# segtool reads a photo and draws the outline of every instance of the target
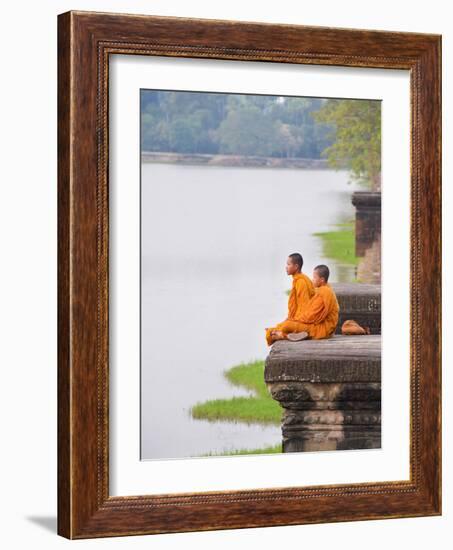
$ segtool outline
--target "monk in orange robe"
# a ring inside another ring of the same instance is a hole
[[[282,322],[273,327],[266,328],[266,340],[269,346],[274,342],[274,335],[280,331],[290,329],[292,322],[300,318],[302,312],[307,305],[309,301],[315,294],[315,289],[311,280],[306,274],[302,273],[303,259],[299,253],[293,253],[288,256],[286,266],[286,273],[293,276],[292,288],[288,300],[288,317]]]
[[[313,282],[315,289],[315,294],[297,318],[284,324],[273,336],[273,340],[287,339],[291,341],[297,341],[309,338],[316,339],[321,339],[328,338],[334,334],[337,326],[339,315],[339,305],[335,294],[332,288],[328,283],[329,273],[328,267],[324,265],[319,265],[314,268],[313,275]]]

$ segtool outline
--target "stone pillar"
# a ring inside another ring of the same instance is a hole
[[[265,365],[265,381],[272,396],[283,407],[282,422],[282,432],[283,452],[314,451],[354,449],[372,449],[381,447],[381,351],[379,335],[361,336],[348,336],[337,335],[325,340],[308,340],[300,342],[278,341],[273,344]]]
[[[363,257],[367,249],[370,248],[375,241],[380,238],[381,232],[381,192],[358,191],[353,193],[352,198],[352,203],[356,208],[356,221],[355,225],[356,239],[356,246],[355,255],[358,257]]]

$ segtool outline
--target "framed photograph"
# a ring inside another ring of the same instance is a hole
[[[156,16],[72,11],[58,15],[58,534],[71,539],[437,515],[441,513],[441,39],[440,35]]]

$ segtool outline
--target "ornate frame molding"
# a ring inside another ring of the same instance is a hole
[[[441,514],[441,121],[441,39],[438,35],[231,21],[73,11],[58,15],[58,457],[58,533],[68,538],[82,538],[311,523],[434,515]],[[411,409],[410,481],[268,489],[109,497],[109,464],[108,263],[108,106],[109,58],[111,54],[155,55],[380,68],[410,70],[411,88]],[[432,329],[432,339],[421,339],[421,322]]]

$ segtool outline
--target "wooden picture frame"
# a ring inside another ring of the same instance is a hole
[[[58,15],[58,534],[71,539],[344,521],[437,515],[441,513],[441,39],[440,35],[245,22],[72,11]],[[410,335],[410,480],[303,487],[134,496],[109,496],[109,376],[108,179],[108,110],[109,54],[203,58],[395,69],[410,70],[411,120]]]

